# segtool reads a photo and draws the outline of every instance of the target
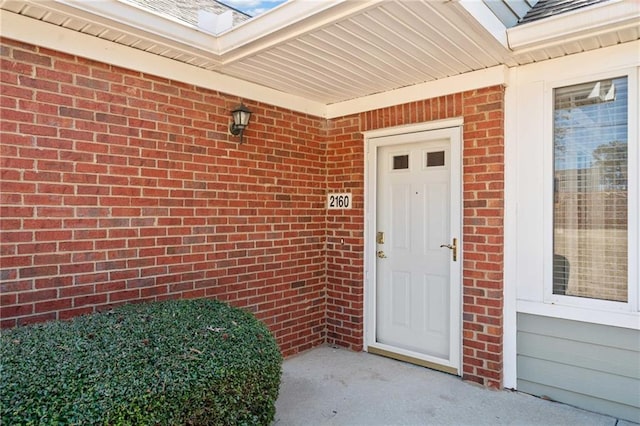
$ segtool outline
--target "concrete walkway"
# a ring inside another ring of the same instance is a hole
[[[365,353],[357,353],[325,346],[304,353],[286,360],[283,367],[283,373],[274,426],[305,425],[577,425],[629,426],[633,424],[607,416],[544,400],[522,393],[507,391],[491,391],[476,385],[464,382],[458,377],[374,355]]]

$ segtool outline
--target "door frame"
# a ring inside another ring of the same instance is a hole
[[[454,118],[410,125],[386,128],[363,132],[365,148],[365,189],[364,260],[364,350],[412,362],[458,375],[462,375],[462,267],[463,263],[462,218],[462,132],[463,118]],[[382,146],[390,146],[407,143],[401,136],[425,132],[429,132],[429,138],[449,137],[452,160],[451,193],[458,192],[459,196],[452,200],[452,208],[457,210],[460,221],[458,225],[459,233],[458,237],[458,262],[450,262],[450,276],[458,282],[452,293],[459,306],[451,305],[450,330],[458,330],[457,334],[453,333],[450,340],[450,360],[446,363],[426,355],[416,357],[415,354],[398,348],[391,348],[376,342],[376,263],[377,185],[378,148]]]

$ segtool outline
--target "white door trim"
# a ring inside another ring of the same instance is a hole
[[[365,312],[364,333],[364,350],[375,343],[376,296],[375,292],[376,276],[376,244],[377,168],[378,160],[377,155],[378,147],[406,143],[406,139],[401,136],[429,131],[429,138],[449,138],[451,142],[451,155],[454,160],[451,167],[458,173],[452,173],[451,180],[452,191],[459,191],[459,197],[454,197],[458,202],[453,206],[459,213],[460,220],[459,227],[459,247],[462,247],[462,133],[463,118],[455,118],[411,125],[380,129],[364,132],[365,154],[365,199],[364,266],[364,308]],[[451,278],[459,281],[457,298],[459,305],[456,310],[452,307],[451,329],[459,331],[459,339],[451,339],[450,366],[457,370],[458,374],[462,374],[461,358],[462,340],[461,316],[462,312],[462,270],[463,254],[460,249],[457,262],[452,262],[451,267],[452,271]],[[397,137],[392,139],[388,136]]]
[[[415,124],[404,125],[400,126],[383,128],[372,130],[362,132],[364,136],[364,141],[366,148],[370,142],[369,141],[377,138],[389,136],[395,136],[404,134],[443,129],[454,127],[461,127],[464,123],[463,118],[456,118],[439,120]]]

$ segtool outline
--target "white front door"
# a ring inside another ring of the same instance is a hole
[[[460,214],[460,128],[455,128],[384,137],[375,140],[376,174],[375,251],[374,322],[375,333],[368,343],[368,350],[459,374],[460,328],[460,267],[461,263]]]

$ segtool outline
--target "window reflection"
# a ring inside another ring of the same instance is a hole
[[[627,77],[622,77],[560,88],[554,90],[554,230],[553,293],[617,301],[627,301],[627,144],[628,140],[627,105]]]

